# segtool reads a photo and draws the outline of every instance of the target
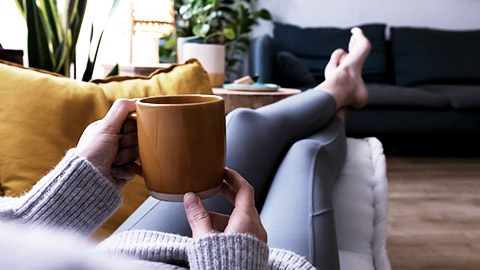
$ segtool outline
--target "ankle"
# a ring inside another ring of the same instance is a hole
[[[345,107],[349,105],[350,104],[346,104],[347,102],[347,97],[345,92],[334,83],[330,80],[326,80],[314,88],[316,90],[322,91],[332,96],[334,99],[336,103],[336,108],[337,110],[343,107]]]

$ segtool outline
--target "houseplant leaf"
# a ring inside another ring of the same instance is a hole
[[[223,31],[224,36],[229,39],[231,39],[231,40],[235,38],[235,33],[233,29],[231,28],[225,28]]]
[[[117,63],[108,74],[106,77],[114,76],[119,75],[119,66]]]
[[[90,50],[93,37],[94,28],[92,23],[91,30],[90,40],[89,51],[87,61],[86,68],[82,77],[82,81],[87,81],[91,80],[96,62],[101,42],[106,25],[116,9],[116,8],[118,4],[118,0],[114,0],[110,9],[110,11],[107,20],[98,40],[95,53],[93,60],[92,62],[90,59]]]
[[[210,25],[206,24],[200,24],[202,25],[197,25],[193,27],[193,32],[196,36],[204,38],[206,36],[210,29]]]
[[[172,48],[175,44],[177,40],[176,37],[173,37],[169,39],[164,46],[167,50],[168,49]]]
[[[253,13],[255,19],[256,18],[260,18],[266,20],[271,20],[272,18],[272,17],[269,11],[265,9],[264,9],[257,11]]]
[[[54,63],[53,65],[54,53],[50,49],[50,43],[47,32],[45,29],[46,27],[42,12],[38,8],[35,0],[26,0],[23,2],[25,10],[25,15],[27,26],[29,30],[27,35],[28,45],[29,66],[44,69],[50,71],[54,71]]]
[[[91,27],[89,45],[88,54],[87,59],[86,68],[82,77],[82,81],[89,81],[91,78],[93,74],[93,70],[94,66],[93,63],[90,58],[91,42],[92,44],[94,29],[93,25],[92,23]],[[98,49],[97,47],[97,51],[98,53]]]
[[[15,0],[17,6],[19,10],[24,18],[25,20],[26,18],[26,7],[25,0]]]

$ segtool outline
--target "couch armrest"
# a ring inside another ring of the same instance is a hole
[[[276,52],[273,40],[269,35],[264,35],[254,39],[251,44],[250,53],[250,57],[249,61],[250,65],[249,70],[250,75],[254,76],[258,76],[257,82],[264,83],[274,83],[275,81],[274,75],[275,59]]]
[[[362,139],[347,138],[347,154],[344,166],[340,172],[333,193],[333,202],[335,214],[335,222],[339,252],[340,265],[342,270],[356,269],[369,270],[392,270],[386,249],[388,200],[388,181],[386,177],[386,161],[381,143],[378,139],[371,137]]]

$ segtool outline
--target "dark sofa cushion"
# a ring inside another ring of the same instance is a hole
[[[308,67],[299,59],[294,55],[288,52],[283,51],[278,53],[276,58],[279,70],[281,75],[281,79],[280,84],[285,87],[290,87],[304,89],[310,88],[316,86],[317,82],[314,76]]]
[[[480,85],[420,85],[416,87],[429,91],[429,92],[437,94],[440,94],[446,97],[449,101],[451,105],[454,109],[461,110],[473,110],[480,111]]]
[[[319,81],[323,81],[324,70],[332,52],[338,48],[348,49],[348,45],[351,35],[350,28],[335,28],[331,27],[309,28],[301,28],[297,26],[279,23],[275,23],[274,30],[274,42],[278,51],[287,51],[298,57],[302,62],[306,64]],[[360,26],[366,37],[370,40],[372,47],[371,52],[366,61],[363,70],[363,75],[366,82],[385,82],[387,77],[385,43],[385,24],[369,24]]]
[[[480,30],[476,31],[451,31],[422,28],[396,27],[391,27],[391,38],[392,52],[396,83],[400,85],[412,85],[424,83],[431,83],[472,84],[480,82]]]
[[[369,99],[366,107],[397,108],[417,108],[432,109],[449,110],[451,107],[448,98],[441,94],[416,88],[396,86],[385,84],[367,84],[367,88],[369,93]]]

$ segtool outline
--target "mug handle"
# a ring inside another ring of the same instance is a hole
[[[143,176],[143,170],[141,166],[142,165],[140,165],[134,161],[132,161],[123,165],[126,169],[131,171],[140,176]],[[132,112],[128,114],[127,119],[133,120],[137,121],[137,116],[136,112]]]

